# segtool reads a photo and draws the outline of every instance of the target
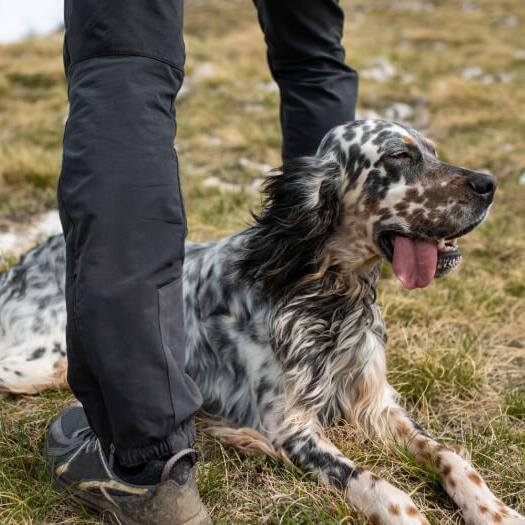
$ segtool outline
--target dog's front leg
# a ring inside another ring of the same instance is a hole
[[[346,500],[358,510],[368,517],[370,523],[376,525],[429,525],[429,523],[417,509],[408,495],[375,475],[368,469],[357,466],[342,454],[332,442],[325,436],[319,423],[314,419],[296,418],[288,418],[286,427],[282,429],[281,438],[277,440],[278,446],[282,448],[293,462],[303,470],[313,473],[324,483],[344,492]]]
[[[404,447],[415,457],[416,461],[427,468],[436,470],[446,491],[462,511],[465,521],[467,525],[525,525],[525,518],[520,515],[495,497],[481,477],[465,458],[466,454],[462,453],[462,448],[455,451],[450,448],[441,445],[434,440],[397,405],[385,407],[376,429],[386,438],[392,439],[398,444]]]

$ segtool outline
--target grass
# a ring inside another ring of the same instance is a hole
[[[523,210],[525,187],[517,182],[525,167],[523,140],[525,133],[525,46],[522,39],[525,5],[521,0],[477,0],[464,4],[455,0],[393,2],[341,1],[347,16],[345,35],[348,63],[364,72],[380,57],[386,57],[396,70],[384,83],[362,75],[359,110],[382,113],[394,103],[402,101],[415,109],[411,121],[436,141],[442,159],[477,169],[489,169],[500,181],[490,220],[461,242],[464,261],[461,270],[420,292],[405,292],[386,266],[378,294],[389,328],[388,360],[390,381],[401,392],[415,419],[445,443],[464,442],[475,464],[495,492],[516,509],[525,512],[525,299],[525,214]],[[280,161],[278,99],[265,63],[265,49],[251,1],[208,0],[186,6],[187,69],[189,92],[177,102],[179,133],[176,141],[192,241],[213,240],[243,227],[261,200],[251,183],[261,176],[239,162],[242,157],[277,167]],[[67,104],[61,61],[61,33],[0,48],[0,229],[56,206],[54,191],[60,167],[60,149]],[[337,493],[326,490],[305,475],[264,457],[242,456],[200,432],[197,447],[203,456],[198,483],[216,523],[363,524]],[[67,390],[34,396],[9,397],[0,402],[0,523],[5,524],[94,524],[102,522],[50,486],[40,454],[45,426],[55,413],[73,399]],[[461,524],[461,517],[432,474],[422,471],[403,451],[397,456],[374,443],[363,441],[354,429],[341,424],[330,430],[331,438],[346,454],[410,493],[433,525]],[[227,191],[202,184],[211,175],[231,185]],[[15,261],[9,253],[0,258],[2,271]]]

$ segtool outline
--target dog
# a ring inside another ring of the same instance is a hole
[[[386,331],[375,293],[382,261],[387,260],[406,289],[421,288],[456,269],[462,258],[455,241],[483,222],[493,201],[497,181],[491,176],[438,161],[434,144],[409,126],[381,120],[363,120],[336,127],[325,135],[315,155],[285,162],[281,169],[270,174],[264,188],[266,199],[261,212],[245,230],[211,244],[186,243],[184,278],[187,371],[199,387],[204,400],[203,411],[208,432],[243,451],[261,453],[289,462],[317,476],[322,482],[343,491],[347,500],[374,524],[404,525],[429,524],[408,495],[343,455],[324,433],[326,428],[341,418],[363,429],[370,437],[406,448],[423,467],[435,470],[447,492],[461,510],[467,525],[525,524],[524,518],[497,499],[462,454],[439,444],[400,407],[395,390],[387,383],[385,357]],[[0,390],[31,393],[66,384],[64,277],[66,248],[60,234],[35,247],[0,279]]]

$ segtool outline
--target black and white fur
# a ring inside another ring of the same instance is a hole
[[[392,232],[427,239],[453,238],[470,230],[485,218],[491,201],[472,194],[467,182],[478,174],[437,161],[433,145],[413,129],[385,121],[359,121],[333,129],[325,138],[315,156],[287,163],[267,180],[265,205],[252,226],[227,238],[207,244],[186,243],[184,273],[187,371],[201,389],[209,431],[244,451],[262,452],[291,462],[343,491],[347,499],[375,524],[428,524],[408,495],[347,458],[326,438],[325,429],[340,417],[360,427],[370,436],[406,446],[420,464],[436,469],[447,492],[460,507],[467,524],[525,524],[524,519],[496,498],[470,464],[458,453],[437,443],[407,415],[396,401],[396,391],[387,383],[385,357],[386,330],[374,295],[382,258],[391,259],[383,240]],[[62,235],[50,238],[26,254],[11,270],[0,277],[0,391],[31,393],[65,384],[65,313],[64,294],[65,249]],[[445,266],[438,261],[437,275],[447,273]]]

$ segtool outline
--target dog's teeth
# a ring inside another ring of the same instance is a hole
[[[437,245],[438,249],[441,250],[445,249],[445,239],[443,238],[441,239],[439,239]]]

